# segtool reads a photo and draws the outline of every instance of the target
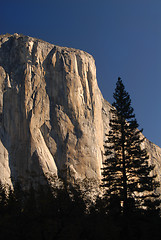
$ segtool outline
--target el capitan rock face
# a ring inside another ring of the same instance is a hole
[[[102,98],[100,91],[97,85],[95,63],[92,56],[82,51],[63,47],[60,47],[29,37],[16,34],[8,36],[1,36],[0,41],[0,111],[1,121],[0,134],[1,140],[0,152],[1,158],[0,162],[1,166],[1,170],[0,174],[2,181],[10,182],[10,178],[22,177],[26,181],[33,176],[39,177],[47,174],[45,173],[57,174],[63,177],[77,178],[92,177],[100,177],[100,170],[102,162],[103,141]]]
[[[81,178],[93,178],[100,179],[103,156],[103,147],[105,132],[108,132],[108,127],[110,104],[104,100],[97,84],[95,62],[92,56],[80,50],[57,46],[26,36],[15,34],[0,36],[0,178],[3,183],[12,184],[12,179],[19,177],[26,183],[30,180],[41,181],[44,175],[53,174],[66,178],[74,179]],[[146,145],[152,161],[157,164],[156,172],[160,173],[161,157],[161,149],[147,140]]]

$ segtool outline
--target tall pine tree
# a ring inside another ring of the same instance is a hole
[[[113,107],[111,110],[110,129],[109,133],[105,142],[105,153],[106,159],[104,163],[103,172],[102,185],[105,189],[105,195],[110,203],[110,199],[119,199],[120,205],[122,207],[122,211],[124,215],[128,212],[129,208],[132,209],[156,210],[160,203],[159,196],[156,192],[156,188],[160,185],[156,180],[156,176],[151,173],[155,166],[150,166],[148,162],[148,157],[146,149],[144,149],[142,144],[144,140],[142,134],[142,130],[138,130],[139,126],[135,117],[134,111],[131,105],[131,100],[129,94],[125,90],[125,88],[122,82],[121,78],[118,78],[115,91],[113,95],[114,99]]]

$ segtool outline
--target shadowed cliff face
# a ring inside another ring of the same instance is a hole
[[[30,180],[41,181],[45,175],[58,175],[62,177],[71,179],[84,178],[93,178],[100,179],[102,163],[104,137],[108,130],[110,104],[103,99],[97,84],[95,63],[92,56],[82,51],[53,45],[30,37],[15,34],[0,36],[0,140],[0,179],[5,183],[12,184],[12,179],[19,177],[25,182]],[[148,141],[145,143],[150,154],[150,160],[157,164],[156,172],[160,172],[159,167],[161,163],[161,149]]]

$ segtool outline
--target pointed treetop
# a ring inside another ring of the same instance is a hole
[[[119,115],[123,116],[126,119],[132,118],[136,116],[133,113],[133,108],[131,106],[131,101],[130,97],[128,93],[125,89],[125,87],[120,77],[118,77],[118,80],[116,84],[116,88],[114,93],[113,96],[115,101],[114,101],[112,105],[115,107]]]

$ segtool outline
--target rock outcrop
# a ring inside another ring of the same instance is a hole
[[[32,180],[39,181],[45,176],[52,174],[73,180],[79,178],[93,178],[100,179],[103,156],[103,146],[105,133],[108,129],[109,114],[110,104],[104,100],[97,84],[95,62],[92,56],[85,52],[79,50],[63,47],[56,46],[37,39],[21,35],[16,34],[0,36],[0,140],[0,178],[2,182],[11,185],[13,180],[19,177],[25,182]],[[157,172],[161,175],[160,171],[161,157],[161,149],[147,140],[146,143],[151,159],[157,164]]]
[[[0,106],[1,126],[0,130],[1,142],[0,150],[1,158],[0,162],[1,166],[1,179],[9,183],[11,178],[22,177],[25,181],[33,176],[39,177],[49,173],[71,178],[100,177],[100,170],[102,162],[103,140],[102,99],[100,91],[97,85],[95,63],[93,57],[83,51],[56,46],[30,37],[15,34],[7,36],[1,36],[0,41]]]

